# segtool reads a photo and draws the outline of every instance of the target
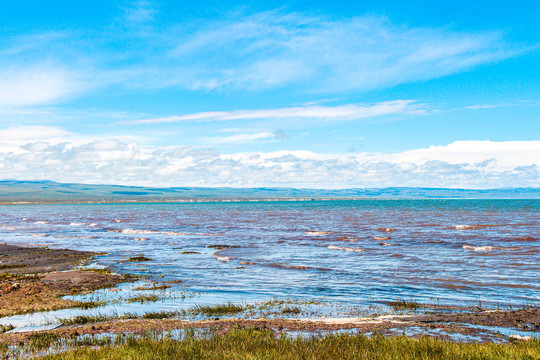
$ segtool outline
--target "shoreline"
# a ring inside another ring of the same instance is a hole
[[[181,204],[204,203],[236,203],[251,202],[255,203],[260,202],[316,202],[339,201],[442,201],[533,201],[540,200],[540,198],[530,198],[526,199],[520,198],[470,198],[440,197],[405,197],[401,198],[367,197],[326,197],[322,198],[310,197],[284,197],[282,198],[196,198],[174,199],[150,199],[146,200],[142,199],[110,200],[86,200],[82,199],[76,200],[48,201],[50,200],[22,201],[0,201],[0,206],[62,205],[117,205],[140,204]]]
[[[47,330],[42,330],[38,327],[19,332],[15,329],[0,326],[0,346],[19,346],[38,336],[48,336],[55,339],[70,339],[83,336],[112,336],[129,334],[162,333],[178,331],[213,329],[213,335],[222,335],[244,328],[264,330],[276,334],[300,334],[325,336],[342,332],[353,334],[377,334],[392,337],[404,334],[413,339],[426,336],[446,341],[484,343],[507,342],[532,339],[530,335],[540,333],[540,308],[534,307],[527,309],[508,310],[460,309],[432,310],[428,313],[399,314],[364,317],[353,317],[323,318],[319,317],[297,318],[280,317],[270,318],[242,318],[234,317],[238,311],[215,313],[210,309],[205,319],[193,320],[178,318],[179,312],[147,314],[136,317],[96,317],[60,324]],[[120,283],[133,282],[134,276],[115,274],[103,269],[94,270],[77,268],[88,263],[99,253],[84,252],[64,249],[54,249],[0,244],[0,316],[73,308],[86,309],[103,306],[101,302],[87,303],[61,299],[66,295],[90,293],[98,289],[111,288]]]

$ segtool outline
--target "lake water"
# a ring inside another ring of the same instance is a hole
[[[172,284],[168,292],[203,292],[213,302],[240,301],[248,302],[276,298],[319,299],[360,307],[379,301],[402,299],[428,302],[515,305],[537,304],[540,297],[540,200],[337,200],[333,201],[288,201],[76,205],[17,205],[0,207],[0,242],[23,245],[45,245],[50,247],[105,252],[109,255],[97,257],[97,262],[116,271],[149,275],[150,279],[182,282]],[[153,261],[134,263],[125,260],[140,253]]]

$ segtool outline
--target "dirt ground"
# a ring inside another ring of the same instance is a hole
[[[129,281],[124,276],[90,271],[69,270],[86,263],[97,254],[71,250],[28,247],[0,244],[0,316],[4,316],[41,311],[62,309],[77,306],[82,303],[61,299],[62,296],[93,291],[97,289],[111,287],[119,283]]]

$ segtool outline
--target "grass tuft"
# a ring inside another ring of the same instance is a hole
[[[140,304],[147,302],[155,302],[161,299],[161,298],[155,295],[150,295],[148,296],[141,296],[135,297],[128,299],[127,300],[128,303],[142,303]]]
[[[244,306],[240,306],[230,303],[226,304],[222,304],[212,305],[207,306],[197,305],[188,311],[190,314],[195,315],[200,314],[208,316],[225,315],[235,314],[243,311],[248,308]]]

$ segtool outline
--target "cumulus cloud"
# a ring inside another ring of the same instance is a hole
[[[442,146],[436,146],[397,153],[352,153],[337,155],[320,154],[308,151],[281,151],[226,154],[214,150],[189,147],[145,147],[133,142],[123,142],[116,139],[97,139],[83,143],[61,142],[54,144],[42,140],[34,141],[29,137],[25,142],[18,145],[16,151],[4,151],[0,145],[0,173],[3,178],[32,180],[47,179],[65,182],[99,183],[162,186],[229,186],[242,187],[275,186],[323,188],[410,186],[464,188],[539,187],[539,177],[540,141],[493,142],[489,141],[461,141]]]
[[[194,121],[206,122],[215,121],[250,120],[261,119],[309,119],[321,121],[343,121],[388,115],[403,114],[422,114],[426,113],[426,105],[418,103],[413,100],[395,100],[366,105],[367,104],[350,104],[338,106],[329,106],[313,105],[272,109],[224,111],[204,112],[174,116],[136,120],[132,121],[122,122],[122,124],[129,124],[133,125],[140,124],[167,123]]]

